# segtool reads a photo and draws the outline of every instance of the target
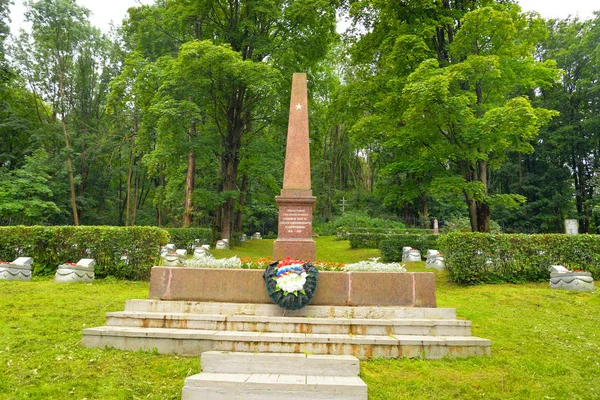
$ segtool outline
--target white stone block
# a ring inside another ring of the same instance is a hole
[[[415,249],[412,249],[407,252],[403,254],[402,261],[405,262],[412,262],[421,261],[421,254],[419,250]]]
[[[550,284],[550,289],[561,289],[577,291],[594,291],[594,282],[590,272],[585,272],[557,272],[551,273]]]
[[[186,256],[187,254],[187,250],[185,249],[178,249],[174,252],[179,255]]]
[[[163,265],[166,266],[181,266],[183,263],[185,257],[181,255],[174,252],[168,252],[164,257]]]
[[[83,267],[81,268],[89,269],[93,270],[96,264],[95,260],[93,259],[81,259],[77,264],[78,267]]]
[[[6,280],[27,281],[31,280],[32,274],[31,265],[15,265],[11,263],[5,264],[0,264],[0,280]]]
[[[33,263],[33,258],[31,257],[19,257],[12,262],[13,265],[24,266],[29,266],[31,269],[32,261]]]
[[[209,250],[208,250],[203,247],[196,247],[193,254],[194,258],[208,258],[212,257],[212,255]]]
[[[551,265],[549,268],[550,272],[553,273],[566,273],[570,272],[568,269],[561,265]]]
[[[216,249],[219,250],[229,249],[229,244],[227,241],[223,240],[218,240],[216,244]]]
[[[70,263],[60,264],[55,274],[54,282],[59,283],[71,283],[82,282],[86,283],[93,282],[94,278],[95,278],[93,264],[94,266],[95,262],[90,266],[84,266],[74,265]],[[87,262],[83,265],[90,265]]]

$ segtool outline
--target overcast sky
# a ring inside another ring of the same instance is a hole
[[[592,17],[593,11],[600,10],[600,2],[597,0],[520,0],[521,7],[526,11],[534,10],[539,12],[543,18],[564,18],[577,15],[581,19],[587,19]],[[92,24],[98,27],[104,31],[108,31],[110,26],[111,21],[118,25],[126,15],[127,9],[142,4],[151,4],[154,0],[77,0],[78,4],[82,5],[91,10],[92,14],[91,19]],[[15,5],[11,6],[11,26],[13,34],[17,33],[19,27],[22,26],[24,18],[23,14],[25,9],[23,5],[23,0],[14,0]]]

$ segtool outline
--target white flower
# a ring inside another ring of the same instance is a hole
[[[294,273],[285,274],[277,278],[277,287],[285,292],[290,293],[294,293],[303,290],[306,280],[307,275],[305,271],[300,274]]]
[[[386,263],[378,262],[378,258],[373,258],[367,261],[361,261],[357,263],[347,264],[344,269],[346,271],[362,271],[385,272],[406,272],[406,269],[404,268],[404,264],[392,263]]]

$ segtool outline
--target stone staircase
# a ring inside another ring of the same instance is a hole
[[[127,300],[124,312],[107,312],[106,326],[84,329],[82,344],[88,347],[113,347],[126,350],[155,349],[160,353],[173,353],[187,355],[199,355],[204,352],[214,351],[258,353],[287,353],[321,355],[350,355],[362,359],[377,357],[397,358],[402,357],[437,359],[447,356],[453,357],[481,356],[490,354],[491,341],[471,336],[471,322],[457,319],[455,309],[406,307],[340,306],[308,306],[300,310],[286,311],[273,304],[256,304],[145,300]]]
[[[367,386],[359,377],[360,367],[358,358],[351,356],[291,354],[281,353],[234,353],[211,351],[201,354],[201,373],[187,378],[182,391],[182,400],[298,400],[310,398],[312,400],[340,399],[351,400],[367,400]]]

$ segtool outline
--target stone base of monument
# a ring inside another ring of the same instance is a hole
[[[359,360],[352,356],[311,355],[288,353],[261,353],[218,352],[212,351],[201,354],[201,373],[186,378],[182,394],[182,400],[225,400],[234,399],[257,400],[270,399],[303,400],[309,398],[313,400],[327,400],[336,398],[348,400],[367,400],[367,385],[359,378],[360,368]]]
[[[412,357],[430,359],[490,355],[491,341],[471,336],[471,322],[457,319],[455,309],[436,308],[434,275],[430,273],[418,273],[320,272],[318,289],[310,305],[299,310],[287,311],[272,303],[266,293],[261,270],[236,270],[153,267],[151,281],[150,300],[127,300],[125,311],[107,313],[106,326],[85,329],[82,344],[88,347],[112,347],[126,350],[155,349],[160,353],[198,355],[206,351],[217,351],[263,353],[297,353],[327,355],[351,355],[361,359],[376,357]]]
[[[552,272],[550,280],[550,289],[561,289],[579,291],[594,291],[594,282],[590,272]]]

